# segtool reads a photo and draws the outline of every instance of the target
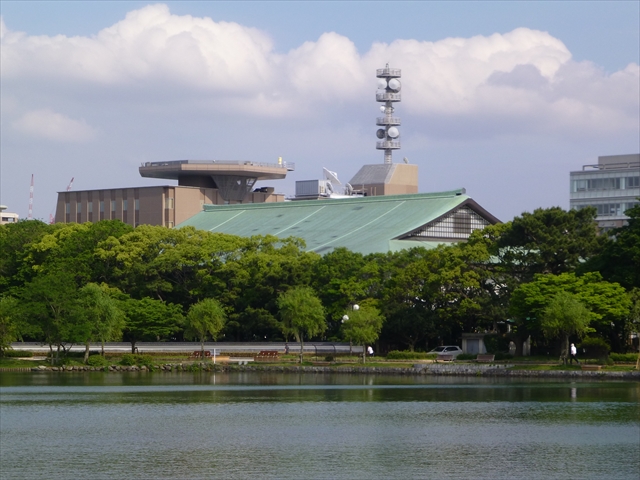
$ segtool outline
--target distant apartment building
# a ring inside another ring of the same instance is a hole
[[[624,155],[599,156],[597,164],[584,165],[580,171],[570,172],[570,209],[579,209],[589,206],[595,207],[597,211],[596,221],[601,229],[605,231],[625,225],[628,217],[623,213],[639,203],[640,191],[640,154],[628,154]]]
[[[17,223],[19,219],[19,215],[15,213],[6,212],[6,211],[8,207],[4,205],[0,205],[0,224],[4,224]]]

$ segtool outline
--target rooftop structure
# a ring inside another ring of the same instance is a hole
[[[19,218],[19,215],[15,213],[5,212],[6,211],[8,207],[4,205],[0,205],[0,224],[5,224],[14,223],[18,222]]]
[[[192,226],[199,229],[248,237],[255,235],[274,235],[281,238],[298,237],[305,240],[307,250],[323,254],[341,246],[364,254],[393,251],[419,246],[433,248],[439,244],[453,243],[466,240],[473,230],[481,229],[500,221],[465,194],[465,189],[455,191],[425,194],[401,195],[345,198],[328,201],[303,200],[294,202],[213,206],[205,205],[204,210],[182,223],[177,227]]]
[[[624,155],[600,156],[597,164],[583,165],[582,170],[570,172],[570,208],[578,209],[593,205],[597,210],[596,220],[600,228],[605,231],[625,225],[628,218],[624,212],[639,203],[640,191],[640,154],[628,154]]]
[[[295,164],[284,162],[280,158],[278,164],[260,163],[248,161],[219,161],[183,160],[160,162],[146,162],[138,169],[142,177],[169,179],[177,180],[179,186],[187,186],[217,189],[224,201],[243,201],[258,180],[284,179],[288,171],[294,171]]]
[[[385,68],[376,70],[376,76],[378,79],[378,90],[376,94],[376,101],[384,103],[380,108],[381,112],[385,114],[384,117],[378,117],[375,124],[384,128],[377,129],[377,136],[379,140],[376,143],[376,149],[384,150],[384,164],[392,164],[392,152],[396,149],[400,149],[399,132],[397,127],[401,125],[401,121],[399,117],[394,116],[394,110],[393,103],[401,101],[401,83],[399,79],[401,76],[401,70],[392,68],[387,64]]]

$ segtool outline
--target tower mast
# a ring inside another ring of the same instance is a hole
[[[384,150],[384,164],[392,164],[392,151],[396,149],[400,149],[399,132],[397,127],[401,125],[400,118],[393,116],[394,111],[393,102],[401,102],[401,83],[399,79],[401,76],[401,69],[390,68],[387,63],[384,69],[376,69],[376,76],[378,79],[378,90],[376,94],[376,101],[384,104],[379,108],[385,115],[376,119],[376,125],[383,127],[377,130],[376,134],[379,140],[376,143],[376,149],[380,150]]]

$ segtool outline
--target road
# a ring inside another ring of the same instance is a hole
[[[285,351],[285,342],[205,342],[205,350],[210,350],[216,349],[220,352],[235,352],[251,354],[257,353],[262,350],[272,350]],[[192,352],[201,349],[200,343],[194,342],[136,342],[138,353],[151,352]],[[304,342],[304,352],[328,355],[332,353],[339,353],[344,354],[349,352],[350,348],[349,343],[313,342]],[[37,342],[16,342],[11,345],[14,350],[24,350],[36,352],[48,352],[50,346]],[[131,344],[126,342],[109,342],[104,345],[105,352],[114,353],[120,352],[125,353],[131,352]],[[291,353],[300,351],[300,344],[296,342],[289,342],[288,346]],[[71,346],[71,351],[85,351],[85,346],[81,344],[75,344]],[[100,351],[101,343],[90,343],[90,351]],[[352,352],[360,355],[363,351],[363,346],[352,346]]]

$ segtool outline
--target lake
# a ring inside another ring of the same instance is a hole
[[[0,379],[0,479],[86,478],[169,479],[179,478],[308,479],[436,478],[441,479],[637,479],[640,472],[640,382],[446,377],[320,374],[166,372],[2,373]]]

